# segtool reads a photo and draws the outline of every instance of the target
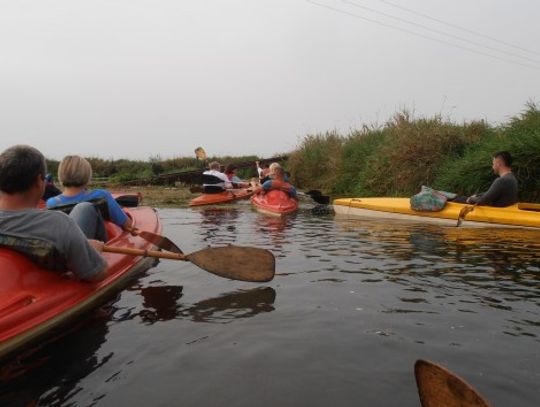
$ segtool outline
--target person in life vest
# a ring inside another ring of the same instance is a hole
[[[88,185],[92,176],[92,170],[91,165],[85,158],[75,155],[64,157],[58,168],[58,177],[64,189],[62,194],[47,200],[46,204],[47,208],[75,204],[83,202],[92,202],[103,200],[106,202],[108,214],[112,222],[126,230],[132,229],[132,221],[123,210],[113,197],[110,192],[102,189],[88,190]],[[107,237],[103,219],[96,225],[90,225],[86,228],[82,228],[85,233],[92,235],[87,237],[106,241]]]
[[[237,166],[233,164],[228,164],[225,170],[225,174],[230,182],[232,183],[235,188],[246,188],[250,187],[250,183],[242,181],[236,174],[237,174]]]
[[[277,163],[272,163],[269,168],[270,170],[270,179],[266,181],[262,184],[260,188],[257,192],[267,191],[272,190],[278,189],[288,193],[291,198],[297,198],[297,193],[295,187],[289,183],[286,179],[285,172],[283,168]]]
[[[220,171],[221,166],[219,162],[214,161],[209,164],[209,170],[203,172],[203,192],[208,194],[215,193],[220,193],[224,192],[233,188],[233,184],[229,179],[224,173]]]

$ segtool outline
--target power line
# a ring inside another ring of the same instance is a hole
[[[470,40],[466,38],[462,37],[436,29],[431,28],[422,24],[390,14],[362,5],[350,0],[343,0],[341,1],[354,7],[360,8],[368,11],[377,14],[408,24],[445,36],[482,48],[520,58],[536,64],[540,64],[540,61],[524,56],[498,48],[497,48]]]
[[[516,45],[507,42],[493,37],[473,30],[467,28],[453,23],[447,22],[438,18],[425,14],[397,4],[391,2],[386,0],[378,0],[392,7],[394,7],[410,13],[442,24],[465,32],[497,42],[510,47],[524,51],[528,53],[536,55],[540,55],[540,52],[535,51]]]
[[[485,56],[502,61],[512,64],[518,65],[532,69],[540,70],[540,66],[531,65],[511,60],[495,55],[484,52],[436,38],[425,35],[417,32],[402,28],[380,21],[376,20],[356,14],[330,6],[316,2],[312,0],[305,0],[309,3],[324,8],[362,20],[395,30],[400,31],[426,39],[468,51],[477,54]]]

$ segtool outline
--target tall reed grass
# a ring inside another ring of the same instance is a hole
[[[485,190],[494,179],[491,169],[491,156],[495,151],[508,150],[514,157],[514,171],[520,183],[520,199],[530,201],[540,201],[540,110],[535,104],[529,103],[522,114],[512,118],[503,125],[493,126],[483,121],[476,121],[460,124],[454,123],[439,116],[428,118],[415,118],[407,112],[400,112],[382,126],[363,128],[342,136],[336,132],[308,135],[290,156],[287,169],[293,174],[293,181],[298,187],[308,189],[321,189],[336,196],[408,196],[417,192],[422,184],[467,195]]]

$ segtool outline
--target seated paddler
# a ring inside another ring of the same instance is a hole
[[[65,156],[59,165],[58,170],[58,178],[63,187],[63,193],[46,201],[47,208],[53,209],[61,206],[72,205],[84,202],[91,202],[93,203],[104,202],[108,218],[115,224],[128,231],[132,226],[132,220],[127,215],[116,201],[109,191],[101,189],[89,190],[88,185],[92,176],[92,168],[90,163],[85,158],[75,155]],[[95,236],[86,236],[102,240],[107,240],[104,224],[101,221],[97,226]],[[88,229],[85,224],[82,230],[86,232]]]
[[[48,211],[37,208],[45,189],[47,169],[44,157],[38,150],[29,146],[20,145],[9,148],[0,154],[0,246],[17,251],[47,268],[62,271],[70,271],[80,280],[95,281],[103,279],[106,275],[107,263],[100,253],[103,247],[103,242],[88,239],[79,226],[80,224],[97,225],[98,217],[92,205],[87,203],[77,205],[68,216],[60,211]]]
[[[493,182],[488,190],[483,193],[471,196],[467,199],[467,203],[473,204],[494,206],[495,207],[505,207],[518,203],[518,182],[512,171],[512,157],[510,153],[506,151],[501,151],[494,154],[492,158],[492,170],[498,177]]]
[[[284,170],[279,163],[272,163],[269,168],[270,168],[270,174],[269,172],[270,179],[264,182],[261,186],[258,192],[274,190],[278,189],[288,193],[291,198],[297,198],[297,193],[295,187],[289,183]]]
[[[235,188],[248,188],[252,185],[248,182],[246,182],[241,179],[237,176],[237,170],[238,170],[237,166],[233,164],[228,164],[225,170],[225,174],[230,182],[232,183]]]
[[[205,171],[202,176],[203,182],[203,192],[208,194],[217,193],[221,193],[231,189],[233,189],[233,185],[227,176],[227,175],[220,171],[221,166],[219,162],[214,161],[209,164],[209,170]]]

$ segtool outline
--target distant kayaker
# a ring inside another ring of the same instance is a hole
[[[85,158],[75,155],[65,156],[58,168],[58,178],[64,189],[62,194],[49,199],[46,203],[48,208],[53,208],[57,206],[75,204],[83,202],[105,200],[107,207],[107,211],[111,221],[117,225],[125,229],[130,229],[132,226],[132,221],[123,210],[113,197],[110,192],[102,189],[88,190],[87,188],[92,176],[92,168],[90,163]],[[104,223],[102,220],[96,225],[86,226],[82,228],[88,238],[106,241],[107,239]]]
[[[297,198],[297,193],[295,187],[289,183],[286,179],[285,171],[280,165],[279,163],[273,163],[269,166],[270,172],[270,180],[264,182],[261,186],[258,192],[267,191],[274,189],[278,189],[288,193],[290,197]]]
[[[55,186],[53,178],[51,174],[47,174],[45,178],[45,191],[42,198],[45,201],[52,197],[59,195],[62,191]]]
[[[259,176],[259,180],[261,184],[270,179],[270,169],[269,165],[265,163],[261,165],[259,165],[259,161],[256,161],[257,171]]]
[[[233,188],[232,183],[224,173],[220,171],[221,166],[219,162],[214,161],[209,164],[209,170],[203,172],[203,193],[220,193]]]
[[[78,225],[97,224],[97,213],[91,204],[85,203],[75,206],[70,215],[57,211],[38,210],[37,206],[45,190],[46,163],[43,155],[36,149],[30,146],[18,145],[7,149],[0,156],[0,239],[3,246],[31,255],[34,259],[45,257],[41,249],[53,246],[60,257],[52,257],[61,264],[54,264],[55,269],[69,270],[79,279],[91,281],[102,280],[106,275],[107,263],[100,253],[103,247],[103,242],[87,239]]]
[[[492,168],[494,172],[498,177],[486,192],[468,197],[466,202],[472,204],[484,205],[498,207],[504,207],[512,205],[518,202],[518,182],[511,169],[512,161],[512,157],[510,153],[506,151],[501,151],[494,154],[492,158]]]
[[[246,188],[250,187],[250,183],[242,181],[236,174],[237,174],[237,166],[233,164],[228,164],[225,170],[225,174],[230,182],[232,183],[234,187],[239,188]]]

